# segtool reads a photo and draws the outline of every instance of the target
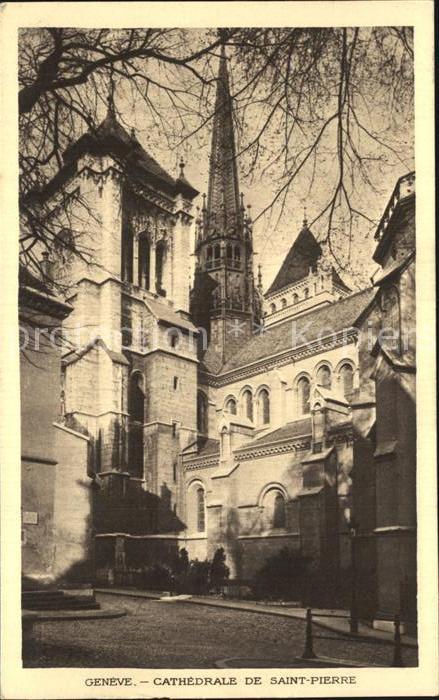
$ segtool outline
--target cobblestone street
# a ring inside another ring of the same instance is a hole
[[[113,596],[110,602],[106,597],[102,608],[126,608],[128,615],[118,619],[93,621],[75,620],[37,625],[37,644],[24,660],[24,667],[126,667],[149,668],[212,668],[224,659],[249,659],[254,659],[254,666],[267,666],[267,660],[274,667],[287,667],[293,665],[293,658],[301,656],[304,648],[305,624],[302,620],[291,619],[260,613],[211,608],[184,602],[164,603],[159,601]],[[364,665],[391,665],[392,645],[354,642],[348,638],[339,641],[315,640],[316,655],[353,661]],[[403,648],[403,658],[406,666],[415,666],[417,662],[415,649]]]

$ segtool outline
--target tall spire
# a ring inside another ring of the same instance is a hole
[[[209,176],[209,182],[207,206],[207,235],[227,236],[234,233],[239,235],[242,229],[243,219],[241,211],[235,146],[233,122],[232,103],[223,33],[217,83],[215,109],[213,124]]]

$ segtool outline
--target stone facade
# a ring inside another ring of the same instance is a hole
[[[354,510],[358,524],[358,545],[359,579],[364,590],[359,599],[363,606],[363,614],[374,615],[378,626],[381,618],[388,619],[399,613],[412,626],[416,620],[416,398],[415,219],[415,177],[413,172],[399,180],[377,231],[377,248],[373,259],[382,267],[375,284],[377,291],[373,301],[360,316],[357,323],[363,339],[359,351],[361,383],[353,402],[354,444]],[[367,339],[376,338],[372,348]]]
[[[97,492],[94,519],[99,572],[105,570],[105,552],[110,553],[120,574],[135,560],[168,562],[184,546],[192,559],[211,559],[218,547],[224,547],[232,578],[253,578],[267,558],[285,546],[305,554],[324,591],[316,603],[346,604],[345,583],[351,568],[348,524],[356,514],[366,535],[360,567],[369,582],[367,616],[390,610],[395,567],[413,564],[414,479],[414,390],[412,370],[401,369],[401,357],[392,358],[383,343],[370,350],[361,324],[370,318],[379,326],[383,312],[396,319],[388,289],[397,283],[402,318],[410,318],[413,295],[413,269],[399,250],[413,248],[409,210],[397,203],[385,233],[381,233],[376,257],[384,272],[376,287],[352,294],[305,222],[270,289],[263,295],[261,278],[254,284],[251,217],[240,196],[225,52],[221,55],[210,167],[209,193],[195,221],[192,217],[192,202],[197,194],[183,175],[172,179],[117,122],[112,106],[96,133],[83,136],[66,154],[66,166],[46,196],[55,200],[60,187],[71,194],[70,208],[84,207],[90,216],[74,235],[93,252],[92,261],[63,259],[54,251],[52,267],[66,286],[66,298],[73,310],[63,326],[72,343],[63,356],[63,427],[86,434],[92,451],[90,466]],[[196,267],[193,288],[189,290],[190,231],[194,223]],[[386,242],[397,210],[405,213],[390,246]],[[389,542],[397,542],[399,565],[389,553]],[[406,585],[401,595],[412,595],[412,579]],[[367,553],[373,565],[367,570]],[[398,488],[391,487],[398,474]]]
[[[27,271],[21,269],[19,303],[22,350],[20,358],[21,402],[21,440],[22,572],[25,586],[48,585],[68,580],[79,581],[92,580],[91,545],[91,516],[92,482],[88,472],[89,438],[84,434],[67,428],[59,423],[61,394],[61,346],[51,342],[50,335],[73,309],[54,296],[42,283]]]

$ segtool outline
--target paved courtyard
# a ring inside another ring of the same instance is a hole
[[[125,608],[129,613],[123,618],[94,621],[77,620],[38,624],[36,648],[24,659],[24,667],[126,667],[149,668],[212,668],[224,659],[255,659],[254,666],[267,665],[267,659],[273,667],[291,667],[294,657],[300,657],[304,646],[305,624],[302,620],[292,619],[260,613],[213,608],[180,601],[171,603],[152,600],[103,595],[100,600],[104,609]],[[316,640],[314,649],[318,655],[349,660],[366,665],[390,665],[393,647],[342,639],[340,641]],[[405,648],[403,654],[405,665],[416,665],[416,650]],[[317,630],[317,634],[326,634],[326,630]]]

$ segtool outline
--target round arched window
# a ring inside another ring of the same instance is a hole
[[[297,383],[298,409],[299,415],[304,415],[310,413],[310,380],[306,377],[301,377]]]
[[[340,377],[343,393],[345,397],[351,394],[353,387],[353,369],[351,365],[345,362],[340,369]]]
[[[318,369],[317,376],[317,384],[323,387],[327,388],[331,388],[331,371],[328,365],[323,365]]]
[[[268,424],[270,421],[270,398],[269,393],[267,389],[262,388],[258,395],[258,414],[259,424],[262,425]]]
[[[253,399],[251,391],[248,389],[243,392],[242,398],[243,408],[244,415],[251,421],[253,421]]]
[[[226,411],[234,415],[236,415],[237,411],[237,404],[235,399],[233,398],[229,398],[231,399],[228,399],[225,405],[225,407]]]

